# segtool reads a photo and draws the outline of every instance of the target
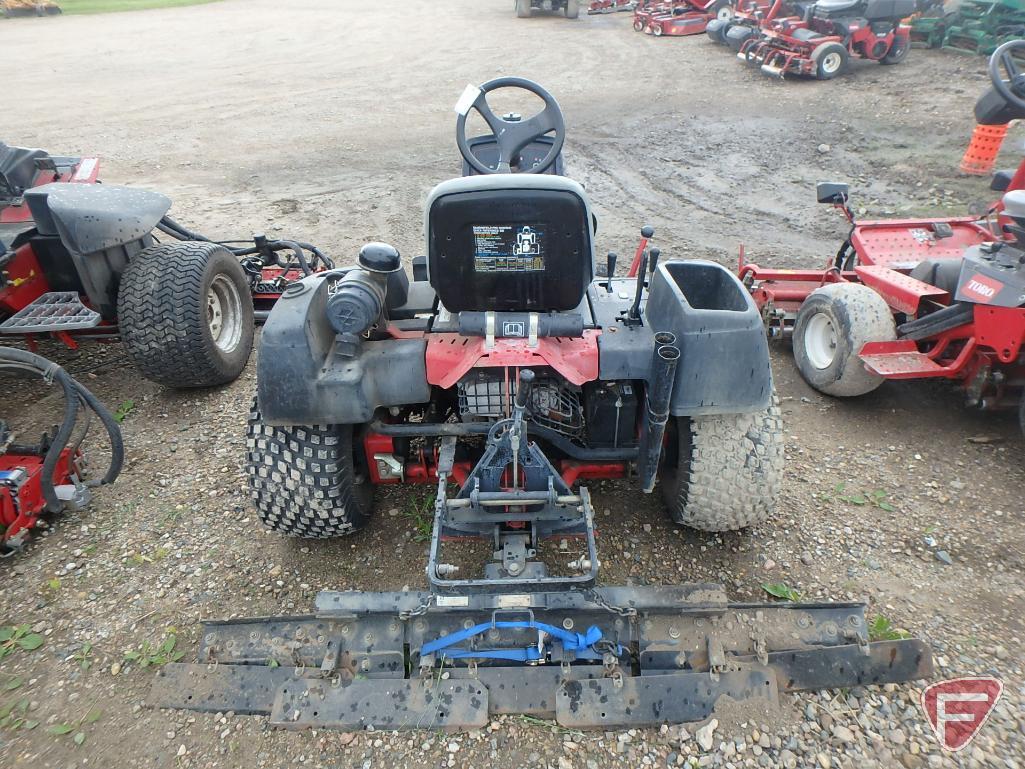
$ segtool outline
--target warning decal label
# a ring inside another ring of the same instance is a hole
[[[475,259],[474,266],[475,271],[483,273],[498,272],[532,272],[544,270],[545,246],[545,233],[543,227],[535,225],[474,225],[472,229],[474,238]]]

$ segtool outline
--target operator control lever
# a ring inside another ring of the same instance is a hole
[[[649,273],[653,276],[656,270],[661,251],[656,247],[652,247],[649,252],[650,256],[649,255],[650,262],[648,267]]]
[[[612,282],[618,257],[616,253],[610,251],[607,255],[607,266],[606,270],[607,282],[607,292],[612,294],[613,290]]]
[[[519,372],[518,382],[514,400],[514,409],[512,426],[509,431],[512,454],[512,488],[516,490],[519,486],[519,451],[523,433],[523,416],[529,402],[530,393],[535,377],[534,371],[528,369],[524,369]]]
[[[647,250],[642,254],[637,275],[636,292],[633,303],[628,314],[627,322],[633,324],[639,323],[640,319],[640,305],[645,285],[645,281],[649,259],[649,254]]]
[[[528,369],[523,369],[519,373],[517,388],[515,395],[515,406],[517,411],[521,413],[525,410],[529,401],[529,396],[535,377],[534,371]]]

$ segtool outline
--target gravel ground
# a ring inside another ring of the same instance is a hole
[[[415,537],[414,494],[390,490],[379,494],[377,519],[367,531],[347,540],[303,543],[262,532],[243,492],[243,424],[255,382],[253,361],[239,382],[218,391],[169,392],[138,378],[116,344],[71,352],[45,347],[111,406],[134,402],[124,424],[129,463],[116,486],[100,490],[88,511],[62,516],[24,552],[0,564],[0,625],[25,622],[46,639],[38,650],[14,652],[0,663],[0,706],[23,702],[35,729],[0,729],[0,765],[23,767],[426,767],[483,765],[566,768],[615,766],[1018,767],[1025,764],[1023,665],[1023,444],[1011,416],[965,411],[956,392],[940,383],[890,383],[856,402],[837,402],[812,392],[796,374],[786,345],[774,346],[774,364],[787,427],[787,486],[777,517],[752,531],[716,536],[673,527],[657,502],[613,483],[594,484],[606,584],[721,580],[736,600],[763,600],[762,582],[787,582],[808,599],[865,600],[876,614],[932,643],[940,676],[992,673],[1005,680],[1004,698],[972,747],[955,757],[940,752],[919,709],[915,685],[800,694],[767,711],[729,706],[710,725],[578,734],[520,718],[500,718],[478,733],[455,735],[276,731],[261,718],[154,711],[144,704],[153,672],[124,654],[175,635],[177,650],[192,654],[201,618],[304,612],[319,589],[396,589],[421,586],[424,545]],[[985,84],[984,61],[917,49],[900,68],[857,65],[847,79],[827,84],[769,81],[702,39],[651,40],[632,33],[627,15],[516,20],[505,0],[402,3],[402,7],[306,0],[231,0],[189,9],[0,23],[4,52],[29,65],[6,88],[0,135],[7,142],[101,155],[106,181],[159,189],[174,197],[176,217],[207,232],[237,237],[257,228],[316,241],[343,262],[366,240],[388,239],[410,257],[420,249],[420,206],[432,184],[457,172],[451,107],[464,85],[504,73],[536,78],[557,96],[568,119],[567,173],[586,184],[600,215],[599,249],[629,253],[640,224],[653,223],[664,256],[709,256],[731,264],[742,242],[759,262],[801,266],[823,263],[846,231],[838,214],[813,202],[814,181],[848,179],[863,216],[959,212],[990,197],[983,180],[958,176],[955,167],[972,128],[971,105]],[[47,425],[58,397],[2,377],[5,417]],[[1018,162],[1021,132],[1007,142],[1002,165]],[[874,493],[878,504],[854,504],[857,493]],[[88,447],[94,466],[105,459],[96,441]]]

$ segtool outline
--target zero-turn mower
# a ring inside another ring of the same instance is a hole
[[[875,389],[886,379],[947,378],[963,387],[968,405],[983,409],[1016,408],[1025,431],[1025,158],[1016,170],[996,173],[992,188],[1004,194],[983,220],[973,216],[940,219],[856,221],[847,203],[846,184],[820,184],[817,199],[838,206],[852,223],[850,234],[825,270],[770,270],[741,260],[740,277],[753,294],[772,336],[792,336],[795,361],[804,380],[821,392],[838,397],[860,396]],[[1025,69],[1014,56],[1025,51],[1025,39],[1004,44],[990,58],[989,71],[993,86],[976,103],[975,112],[979,124],[996,125],[1025,118]]]
[[[56,364],[25,350],[0,347],[0,374],[15,371],[41,376],[47,384],[58,383],[65,401],[62,420],[52,433],[44,432],[37,442],[25,443],[8,423],[0,419],[0,558],[9,556],[23,545],[29,533],[45,513],[55,514],[70,509],[79,509],[89,503],[92,487],[113,482],[120,472],[125,454],[118,422],[92,393]],[[104,476],[94,481],[86,481],[86,463],[80,448],[88,433],[92,414],[99,419],[109,438],[111,458]],[[4,397],[0,397],[0,415],[7,402]]]
[[[171,387],[207,387],[232,381],[242,372],[251,351],[255,320],[263,318],[289,281],[331,265],[331,261],[312,245],[256,236],[251,244],[213,242],[166,216],[172,201],[159,193],[98,183],[99,159],[57,156],[38,150],[0,144],[0,336],[23,338],[32,345],[40,335],[54,337],[73,349],[79,341],[121,339],[131,361],[149,379]]]
[[[915,0],[819,0],[806,8],[802,17],[777,18],[765,27],[761,34],[747,39],[737,55],[743,61],[760,67],[765,74],[781,78],[788,74],[812,76],[825,81],[846,73],[852,56],[890,65],[902,63],[910,49],[909,27],[901,23],[903,18],[913,13],[916,5]]]
[[[266,526],[290,536],[329,537],[352,533],[371,523],[375,486],[424,483],[437,490],[424,589],[395,592],[320,592],[311,616],[205,622],[197,663],[164,666],[147,701],[154,706],[269,715],[272,724],[286,728],[462,729],[483,727],[494,713],[524,713],[552,719],[569,728],[644,726],[704,719],[722,697],[770,703],[785,691],[918,679],[931,675],[931,650],[917,639],[869,643],[863,604],[729,603],[720,584],[600,587],[594,507],[584,479],[621,479],[646,493],[658,488],[673,521],[709,532],[743,528],[770,518],[782,483],[782,430],[761,317],[751,296],[732,273],[712,261],[666,259],[644,238],[627,277],[616,277],[614,252],[598,277],[595,218],[583,186],[557,173],[566,131],[561,110],[552,95],[531,81],[506,76],[466,90],[457,106],[457,137],[465,176],[440,183],[427,196],[424,218],[426,255],[413,258],[411,281],[394,247],[377,242],[362,247],[356,265],[307,277],[286,289],[261,333],[257,393],[248,427],[248,476],[255,505]],[[487,95],[499,88],[521,88],[543,99],[545,109],[528,119],[493,113]],[[492,133],[468,140],[465,121],[472,109],[483,117]]]

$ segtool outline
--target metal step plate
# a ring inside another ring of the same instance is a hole
[[[322,728],[361,730],[371,726],[375,729],[449,731],[482,728],[488,723],[489,709],[488,688],[473,680],[440,680],[432,678],[424,680],[381,680],[359,679],[336,685],[329,681],[301,681],[282,685],[272,709],[270,719],[272,725],[289,729]]]
[[[0,334],[11,334],[43,333],[89,329],[98,326],[102,320],[100,314],[84,305],[76,292],[47,292],[5,321],[0,326]]]

